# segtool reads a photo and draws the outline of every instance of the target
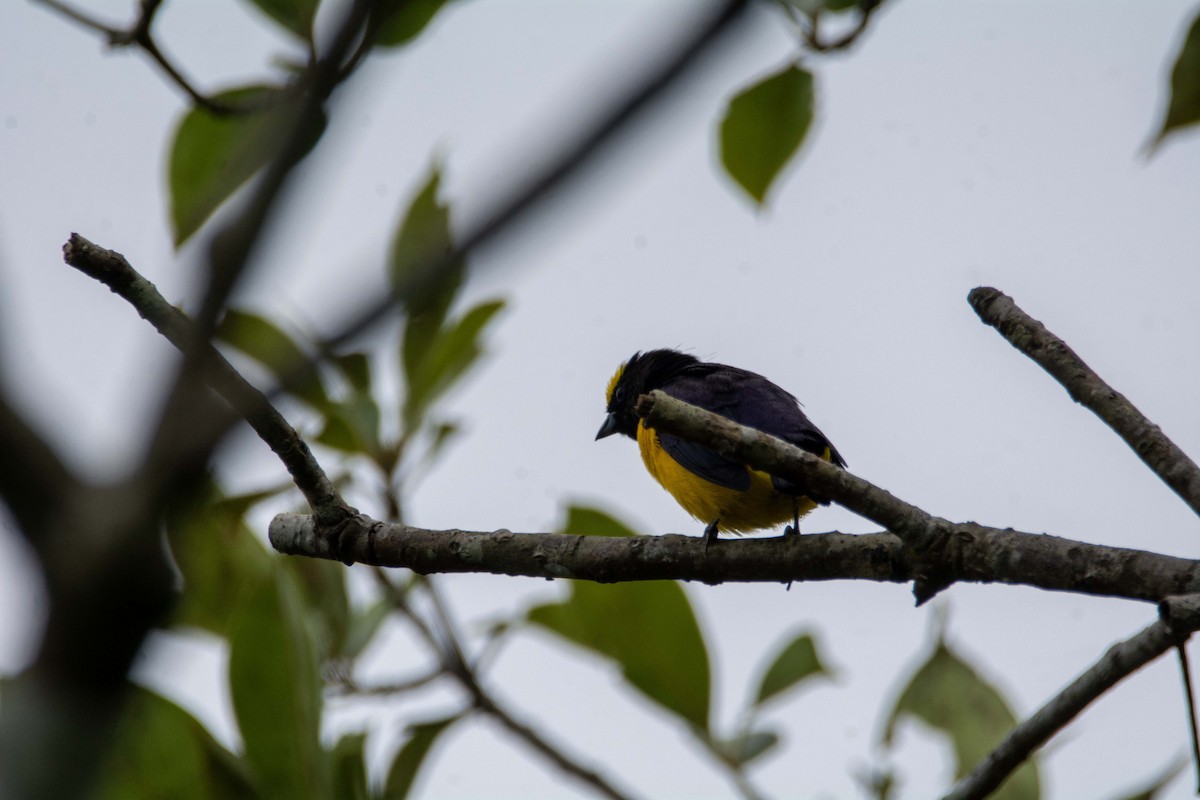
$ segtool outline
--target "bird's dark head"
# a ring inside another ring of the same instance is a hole
[[[620,365],[610,380],[606,392],[606,418],[596,437],[600,439],[619,432],[636,440],[639,419],[634,410],[638,397],[661,386],[684,369],[700,361],[693,356],[672,349],[659,349],[636,353],[626,362]]]

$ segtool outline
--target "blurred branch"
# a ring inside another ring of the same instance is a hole
[[[46,523],[62,504],[64,498],[79,490],[80,486],[77,479],[60,459],[54,450],[9,403],[9,399],[4,392],[0,392],[0,451],[5,455],[0,461],[0,496],[13,514],[27,540],[38,550],[46,538]]]
[[[409,679],[377,684],[360,684],[350,676],[336,676],[329,688],[329,693],[334,696],[387,696],[409,692],[427,686],[444,676],[443,670],[438,669]]]
[[[1184,641],[1200,627],[1200,594],[1166,598],[1160,605],[1160,619],[1132,638],[1114,645],[1091,667],[1034,714],[1011,731],[1009,736],[947,794],[943,800],[981,800],[991,793],[1037,749],[1068,724],[1096,699],[1138,669]]]
[[[209,96],[197,89],[162,51],[151,32],[156,15],[162,4],[162,0],[141,0],[138,17],[128,28],[121,28],[109,25],[59,0],[34,0],[80,25],[104,36],[111,47],[118,48],[135,46],[147,53],[172,82],[188,96],[194,104],[216,115],[228,115],[253,111],[256,107],[230,105]]]
[[[365,332],[383,319],[405,293],[418,295],[450,265],[462,260],[491,244],[502,234],[517,229],[537,208],[551,199],[552,194],[600,158],[602,151],[669,90],[707,53],[731,34],[749,4],[746,0],[723,0],[708,7],[698,22],[675,43],[660,48],[665,55],[657,59],[621,91],[615,94],[617,100],[591,116],[574,136],[567,136],[538,166],[529,169],[525,178],[500,194],[501,199],[461,236],[455,246],[417,271],[411,284],[390,297],[368,296],[355,306],[358,310],[334,330],[321,349],[332,350]],[[512,163],[527,163],[531,158],[524,155],[512,159]],[[582,96],[594,95],[586,88],[579,91]]]
[[[583,765],[565,753],[560,746],[550,742],[529,725],[518,720],[514,714],[488,694],[479,681],[475,670],[464,657],[461,645],[434,581],[425,579],[421,584],[429,596],[436,620],[433,625],[416,612],[409,601],[407,593],[399,591],[383,571],[375,569],[376,581],[396,610],[413,624],[415,630],[440,659],[443,673],[453,677],[468,694],[475,709],[496,721],[561,771],[583,782],[600,794],[613,800],[626,800],[629,796],[617,789],[596,771]]]
[[[335,523],[354,510],[346,504],[299,434],[261,392],[248,382],[210,343],[204,347],[205,360],[202,366],[205,382],[224,398],[278,456],[318,517]],[[63,249],[66,263],[103,284],[132,305],[139,315],[175,346],[182,349],[192,340],[193,321],[164,298],[153,284],[136,271],[120,253],[99,247],[78,234],[73,234]]]
[[[1126,442],[1150,469],[1174,491],[1196,514],[1200,515],[1200,468],[1170,439],[1126,398],[1106,383],[1062,340],[1018,307],[1010,297],[992,287],[979,287],[970,292],[968,300],[983,322],[994,328],[1015,347],[1044,369],[1066,389],[1071,398],[1093,412]]]
[[[851,29],[838,36],[830,38],[821,34],[821,20],[824,14],[819,10],[812,12],[808,25],[802,27],[805,47],[818,53],[828,53],[848,48],[862,36],[871,23],[871,18],[881,4],[881,0],[860,0],[858,6],[858,19]]]
[[[867,29],[874,14],[882,3],[882,0],[860,0],[856,7],[858,17],[853,26],[838,36],[829,38],[821,32],[821,21],[827,13],[820,7],[808,12],[802,11],[795,6],[791,0],[777,0],[778,4],[799,34],[804,44],[809,50],[820,53],[834,52],[846,49],[853,45]]]
[[[207,359],[209,342],[229,296],[245,272],[259,242],[298,163],[303,159],[323,124],[323,107],[339,83],[339,66],[359,36],[372,2],[368,0],[349,0],[326,52],[306,69],[297,84],[299,91],[290,124],[279,131],[278,149],[251,186],[241,210],[212,236],[208,249],[205,291],[193,324],[185,333],[188,340],[181,348],[184,358],[168,396],[138,477],[150,493],[201,468],[232,423],[227,415],[213,413],[198,403],[204,389],[201,366]]]
[[[857,579],[899,583],[914,580],[916,568],[910,550],[892,533],[854,534],[828,533],[786,537],[719,540],[706,553],[702,536],[667,535],[629,538],[579,536],[551,533],[475,532],[459,530],[432,530],[376,521],[359,514],[347,521],[339,552],[308,515],[280,514],[270,524],[270,541],[278,551],[288,554],[412,569],[420,574],[469,572],[543,578],[569,578],[607,583],[640,580],[686,580],[707,583],[817,581]],[[1138,550],[1104,546],[1046,535],[988,528],[974,523],[949,524],[953,545],[931,553],[923,564],[954,581],[1027,585],[1043,589],[1156,602],[1167,596],[1200,587],[1200,562]]]

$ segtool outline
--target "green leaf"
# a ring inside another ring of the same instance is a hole
[[[340,800],[370,800],[364,753],[366,732],[343,735],[336,743],[330,754],[332,760],[333,788],[331,796]]]
[[[293,338],[269,320],[253,313],[232,309],[227,311],[217,331],[217,338],[255,360],[281,380],[289,380],[288,390],[319,410],[327,407],[330,401],[318,376],[313,371],[298,380],[291,377],[296,368],[308,362],[309,356]]]
[[[380,0],[373,9],[372,24],[377,31],[375,40],[377,45],[388,47],[400,46],[413,40],[424,30],[440,10],[449,3],[449,0]]]
[[[174,624],[198,627],[220,636],[228,636],[233,618],[239,613],[247,594],[269,577],[272,569],[272,556],[244,522],[244,513],[253,504],[254,496],[226,499],[220,498],[215,487],[209,487],[202,499],[186,504],[169,515],[167,522],[168,539],[174,559],[183,577],[183,591],[173,616]]]
[[[440,181],[440,167],[435,165],[425,183],[410,203],[393,239],[389,263],[389,274],[392,287],[409,317],[428,315],[436,331],[462,281],[464,265],[460,259],[449,260],[439,271],[433,268],[452,251],[450,208],[439,201]],[[406,372],[410,371],[406,354]]]
[[[897,722],[906,716],[912,716],[947,735],[954,746],[956,779],[964,776],[995,748],[1017,722],[1005,699],[968,664],[949,649],[944,641],[939,641],[929,659],[918,669],[901,695],[888,718],[882,742],[891,744]],[[1036,762],[1031,760],[1011,776],[990,799],[995,800],[1036,800],[1040,795],[1040,781]]]
[[[758,758],[773,749],[780,741],[779,736],[771,731],[746,731],[730,739],[716,741],[716,748],[726,762],[734,766],[743,766]]]
[[[277,149],[280,137],[294,125],[296,110],[294,94],[278,87],[256,85],[218,93],[215,98],[223,103],[256,110],[219,116],[200,108],[193,108],[182,119],[172,143],[168,168],[168,184],[175,247],[180,247],[240,187],[268,162]],[[320,127],[312,133],[309,149],[316,144],[324,128],[323,118]]]
[[[348,658],[356,658],[371,641],[381,625],[388,617],[392,609],[392,604],[386,600],[379,600],[362,610],[353,611],[348,630],[343,640],[339,655]]]
[[[754,706],[760,706],[768,700],[796,685],[807,678],[820,675],[832,675],[831,671],[824,665],[818,654],[815,641],[810,634],[802,634],[797,636],[778,653],[763,676],[754,702]]]
[[[680,585],[664,580],[603,585],[582,581],[571,581],[571,594],[566,601],[535,607],[529,611],[527,619],[575,643],[612,659],[621,667],[625,679],[648,698],[702,731],[708,731],[710,695],[710,670],[707,648],[688,598]]]
[[[213,739],[210,733],[193,717],[174,703],[141,687],[130,687],[131,696],[113,738],[113,747],[100,775],[96,797],[100,800],[205,800],[218,797],[234,800],[251,800],[257,796],[240,761]]]
[[[595,508],[577,505],[573,505],[568,508],[567,519],[561,531],[565,534],[576,535],[616,537],[629,537],[637,535],[632,529],[605,512]]]
[[[772,184],[803,142],[813,119],[814,93],[812,75],[796,63],[744,90],[732,99],[720,127],[721,161],[728,173],[761,207]]]
[[[371,455],[380,452],[381,446],[379,438],[380,410],[372,395],[366,392],[354,392],[344,400],[332,403],[325,411],[325,425],[316,438],[319,443],[349,453]]]
[[[432,440],[423,457],[423,463],[427,466],[433,463],[450,440],[460,432],[460,425],[454,422],[444,421],[434,424],[432,432]]]
[[[289,572],[300,592],[306,617],[314,627],[321,660],[328,659],[340,654],[350,625],[351,609],[346,589],[345,579],[346,571],[343,565],[332,561],[310,558],[287,558],[280,561],[282,568]]]
[[[417,777],[419,770],[437,739],[448,727],[462,717],[459,713],[451,716],[410,726],[408,739],[398,752],[389,769],[381,800],[406,800]]]
[[[354,389],[363,392],[369,392],[371,388],[371,373],[369,359],[365,353],[349,353],[336,356],[331,360]]]
[[[230,638],[230,684],[233,706],[243,740],[246,759],[264,796],[289,800],[318,799],[328,796],[329,764],[319,740],[321,716],[321,689],[314,636],[306,620],[300,594],[286,571],[277,569],[244,598]]]
[[[249,0],[267,16],[304,41],[312,41],[312,24],[319,0]]]
[[[1188,760],[1180,758],[1167,766],[1161,774],[1151,780],[1143,787],[1129,794],[1122,795],[1120,800],[1157,800],[1161,795],[1175,780],[1188,764]]]
[[[480,303],[465,313],[456,321],[450,322],[429,341],[426,349],[406,373],[408,390],[402,411],[405,430],[414,430],[435,400],[453,386],[482,355],[483,348],[479,340],[483,330],[505,305],[503,300],[492,300]],[[405,348],[407,351],[408,341],[406,332]],[[410,363],[406,358],[406,371]]]
[[[1200,122],[1200,14],[1191,23],[1187,36],[1174,64],[1171,77],[1171,95],[1168,107],[1160,130],[1151,144],[1152,149],[1162,142],[1170,131]]]

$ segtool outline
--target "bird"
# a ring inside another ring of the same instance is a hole
[[[783,534],[799,533],[799,519],[818,505],[827,505],[830,501],[793,480],[771,475],[722,456],[710,448],[648,428],[633,410],[638,397],[655,389],[749,427],[768,433],[843,468],[847,462],[823,433],[808,418],[793,395],[759,374],[727,365],[705,362],[690,354],[672,349],[656,349],[637,353],[617,368],[606,389],[606,417],[596,436],[596,441],[619,433],[636,440],[647,471],[673,496],[688,514],[707,525],[704,532],[706,550],[720,532],[742,533],[773,527],[789,520],[793,523]]]

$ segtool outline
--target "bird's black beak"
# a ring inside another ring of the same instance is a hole
[[[597,440],[605,438],[618,432],[618,423],[615,413],[610,412],[606,417],[595,438]]]

